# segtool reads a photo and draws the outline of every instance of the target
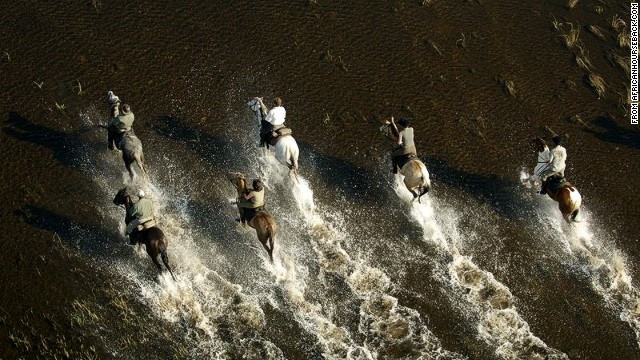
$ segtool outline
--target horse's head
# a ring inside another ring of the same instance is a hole
[[[239,194],[243,193],[246,188],[247,188],[246,179],[245,175],[241,173],[237,172],[230,172],[232,173],[228,173],[227,177],[230,182],[235,186],[238,193]]]
[[[253,111],[258,111],[261,109],[266,108],[261,97],[255,97],[247,103],[248,107]]]
[[[128,189],[126,187],[118,191],[113,200],[114,204],[117,205],[126,205],[129,201],[130,203],[130,196],[128,192]]]
[[[389,121],[385,121],[383,125],[379,128],[380,133],[384,136],[387,137],[389,137],[391,133],[391,124]]]
[[[545,149],[546,144],[544,140],[538,137],[536,137],[530,141],[530,145],[532,148],[533,149],[538,152],[543,152]]]

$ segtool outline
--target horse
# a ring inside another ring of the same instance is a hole
[[[255,229],[258,239],[261,243],[268,254],[272,263],[275,237],[277,233],[278,227],[272,215],[262,209],[257,211],[252,219],[248,221],[249,226]],[[240,200],[239,200],[247,190],[247,181],[243,173],[232,172],[227,175],[230,182],[236,187],[238,199],[237,203],[239,204]],[[238,206],[238,212],[239,210],[241,220],[244,220],[244,214],[239,205]]]
[[[276,139],[275,148],[275,158],[281,163],[287,166],[296,177],[298,173],[298,165],[299,149],[296,141],[291,134],[280,136]],[[247,103],[248,107],[253,111],[260,126],[264,126],[267,120],[265,120],[269,110],[263,102],[262,97],[255,97]]]
[[[567,223],[577,222],[576,218],[579,212],[582,200],[581,195],[576,187],[568,182],[563,176],[552,176],[547,179],[547,184],[545,188],[545,194],[558,203],[560,212]],[[534,174],[528,180],[537,185],[540,181],[540,175],[550,168],[551,156],[548,152],[548,147],[543,140],[539,138],[530,140],[530,144],[534,150],[538,152],[538,163],[534,170]]]
[[[165,266],[170,273],[173,279],[176,280],[168,261],[167,249],[168,245],[168,240],[161,229],[155,226],[138,231],[134,231],[130,236],[139,244],[144,244],[148,254],[159,271],[162,272],[162,268],[157,259],[159,254]],[[113,204],[124,207],[126,211],[125,222],[127,225],[133,220],[133,216],[129,216],[129,210],[133,204],[133,203],[126,187],[117,192],[113,200]]]
[[[148,180],[148,172],[144,161],[144,157],[141,140],[134,134],[132,129],[124,134],[119,143],[119,147],[122,151],[122,157],[131,179],[134,180],[135,175],[131,165],[135,162],[141,170],[144,180]]]
[[[419,203],[422,195],[426,194],[431,189],[431,184],[429,174],[425,164],[421,160],[417,158],[411,158],[400,168],[400,174],[404,176],[403,182],[407,189],[413,195],[414,201],[417,197]],[[385,124],[380,127],[381,134],[387,138],[395,141],[399,136],[389,121],[385,121]]]
[[[133,162],[137,164],[141,171],[145,180],[148,180],[148,172],[144,160],[144,156],[142,147],[142,143],[131,128],[130,130],[123,133],[114,132],[109,134],[110,138],[113,137],[117,149],[122,151],[122,157],[126,168],[132,180],[136,177],[132,167]],[[110,114],[111,118],[116,117],[120,114],[120,108],[121,102],[119,98],[110,91],[108,93],[108,101],[110,108]],[[105,126],[109,132],[113,131],[108,126]]]

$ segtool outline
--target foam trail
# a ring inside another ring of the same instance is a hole
[[[372,359],[388,356],[387,350],[394,348],[402,348],[401,344],[410,344],[411,354],[392,354],[399,357],[414,356],[419,358],[448,359],[462,359],[464,356],[444,350],[436,337],[424,324],[418,312],[399,304],[397,299],[389,294],[391,283],[387,275],[379,269],[369,266],[362,259],[354,260],[342,247],[343,242],[348,241],[339,212],[334,212],[329,216],[316,206],[312,191],[307,180],[298,174],[298,179],[288,178],[286,169],[271,156],[267,155],[259,158],[261,164],[260,168],[265,170],[263,177],[270,182],[277,182],[290,188],[297,207],[312,242],[318,261],[324,272],[338,274],[346,281],[355,297],[360,301],[359,333],[364,339],[363,344],[352,344],[347,353],[347,358],[358,359]]]
[[[178,281],[174,281],[167,272],[157,276],[155,282],[152,274],[156,271],[143,247],[131,247],[133,258],[118,261],[109,267],[128,280],[129,286],[122,291],[130,291],[144,302],[157,317],[166,321],[181,324],[185,331],[184,335],[189,358],[223,358],[231,356],[267,354],[274,359],[284,359],[282,351],[271,342],[260,335],[265,326],[264,314],[257,300],[262,294],[248,295],[241,286],[225,279],[212,266],[216,261],[207,262],[211,258],[205,254],[216,254],[215,248],[203,252],[203,246],[212,246],[207,236],[192,230],[191,221],[184,201],[176,201],[171,192],[156,184],[140,182],[140,178],[130,181],[121,161],[113,152],[97,152],[86,155],[95,160],[88,172],[96,186],[96,193],[101,194],[100,198],[111,199],[118,189],[114,188],[113,175],[123,171],[123,182],[132,189],[143,188],[154,202],[158,223],[169,240],[168,255]],[[115,206],[109,201],[104,203],[105,213],[105,225],[117,228],[124,234],[124,210]],[[94,109],[80,115],[86,125],[93,125],[92,119],[101,117]],[[126,246],[124,239],[119,239],[112,247]],[[166,171],[179,171],[171,164],[167,164]],[[219,329],[225,329],[226,337],[219,336]],[[244,336],[248,333],[254,334],[250,341]],[[184,181],[189,181],[188,176],[181,174]]]
[[[450,281],[454,288],[461,288],[468,302],[481,316],[477,329],[479,336],[488,344],[495,348],[495,354],[505,359],[518,358],[544,358],[563,359],[568,357],[559,351],[548,346],[530,331],[528,323],[520,316],[515,307],[513,296],[506,286],[495,279],[492,273],[482,270],[473,262],[471,257],[460,254],[456,243],[465,241],[467,237],[472,238],[475,234],[467,235],[461,234],[457,226],[459,215],[454,209],[438,204],[433,194],[423,197],[421,203],[414,201],[404,184],[400,175],[394,177],[394,189],[400,198],[408,202],[410,218],[423,228],[423,241],[433,244],[449,253],[452,259],[448,266]]]
[[[640,346],[640,292],[633,285],[626,257],[621,251],[615,248],[613,240],[606,242],[607,235],[594,233],[592,224],[593,220],[589,210],[581,207],[577,222],[567,224],[562,218],[558,208],[558,204],[547,196],[539,196],[535,200],[539,205],[537,211],[539,219],[544,219],[543,226],[550,226],[550,232],[555,233],[554,238],[560,239],[564,246],[565,251],[577,262],[591,274],[591,282],[592,288],[602,295],[608,306],[612,306],[619,310],[620,319],[628,323],[635,333],[638,346]],[[521,183],[530,188],[525,180],[530,176],[525,169],[520,172]],[[539,227],[540,223],[533,225]]]

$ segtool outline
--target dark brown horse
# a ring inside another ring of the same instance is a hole
[[[259,240],[267,252],[272,262],[273,262],[273,256],[274,242],[278,227],[273,217],[267,212],[263,210],[258,210],[253,218],[248,222],[249,226],[255,229]],[[245,175],[238,173],[229,173],[228,178],[232,184],[236,187],[238,198],[238,204],[240,201],[241,197],[245,193],[247,188]],[[244,213],[239,209],[241,220],[243,219]]]
[[[136,230],[130,235],[137,243],[144,244],[148,254],[160,272],[162,272],[162,268],[157,259],[158,255],[160,255],[165,266],[168,270],[175,281],[175,277],[169,264],[167,252],[168,240],[161,229],[156,226],[149,228],[138,231]],[[124,207],[126,211],[125,222],[128,225],[133,219],[133,217],[129,215],[129,210],[133,204],[131,197],[126,188],[119,190],[113,200],[114,204]]]
[[[547,179],[548,184],[545,186],[546,194],[555,201],[559,203],[559,208],[566,222],[575,222],[581,205],[582,198],[577,188],[560,176],[552,176]],[[534,171],[534,175],[529,180],[535,184],[539,183],[540,176],[550,167],[550,163],[552,159],[547,146],[543,140],[539,138],[535,138],[530,141],[530,145],[538,154],[538,163]]]

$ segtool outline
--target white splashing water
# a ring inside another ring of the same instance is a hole
[[[495,349],[495,354],[505,359],[524,358],[551,358],[564,359],[566,355],[548,346],[530,331],[529,325],[520,315],[514,305],[513,295],[507,287],[494,278],[493,274],[478,267],[469,256],[465,256],[460,253],[456,244],[465,242],[465,238],[472,238],[474,234],[462,234],[458,228],[460,214],[454,209],[438,203],[433,193],[423,196],[420,202],[414,201],[402,180],[402,175],[395,175],[393,187],[399,197],[410,204],[408,210],[410,218],[423,228],[423,241],[433,244],[449,253],[453,260],[448,264],[450,280],[454,288],[465,289],[459,293],[467,300],[467,306],[472,306],[481,316],[477,329],[479,337]]]
[[[284,359],[282,351],[270,341],[258,335],[265,328],[265,318],[258,299],[266,295],[259,289],[250,294],[244,291],[242,287],[227,280],[218,274],[213,265],[224,260],[216,257],[216,250],[210,235],[197,233],[192,227],[185,203],[177,202],[160,186],[142,182],[140,177],[131,181],[119,157],[111,153],[90,154],[93,158],[97,158],[91,171],[93,180],[102,196],[110,199],[118,189],[114,187],[113,174],[122,171],[124,186],[135,189],[143,188],[154,203],[158,225],[169,239],[168,254],[176,276],[176,281],[166,272],[154,278],[149,274],[156,270],[143,247],[132,247],[132,258],[113,264],[118,274],[129,280],[131,286],[126,290],[139,297],[159,318],[169,322],[181,324],[185,331],[184,336],[189,349],[189,358],[228,358],[234,354],[267,354],[274,359]],[[114,207],[111,203],[111,209],[106,212],[108,217],[106,226],[117,227],[124,234],[124,209]],[[100,118],[92,111],[80,115],[84,122],[91,125],[91,118]],[[227,329],[235,337],[223,340],[218,334],[220,328]],[[116,241],[123,243],[113,246],[127,246],[122,237]],[[250,341],[244,336],[248,332],[252,334]]]
[[[307,180],[300,176],[296,179],[289,177],[287,169],[272,156],[268,154],[258,158],[259,168],[263,170],[263,178],[270,182],[278,182],[289,187],[312,243],[319,264],[324,272],[338,274],[346,281],[355,297],[360,301],[360,317],[358,327],[360,334],[364,336],[364,342],[360,344],[351,343],[347,352],[347,359],[377,359],[384,350],[400,344],[410,344],[411,354],[400,355],[419,358],[442,359],[460,359],[464,356],[444,350],[436,337],[424,324],[418,312],[399,304],[397,299],[389,294],[391,283],[388,276],[380,269],[370,266],[362,259],[355,260],[342,248],[342,243],[348,240],[340,214],[333,213],[329,215],[316,206],[312,191]]]
[[[640,292],[633,285],[625,254],[614,246],[613,239],[607,240],[608,236],[604,234],[594,234],[592,223],[592,215],[583,205],[575,222],[568,224],[562,219],[557,203],[547,196],[537,198],[540,205],[537,210],[539,219],[545,219],[546,223],[541,225],[548,228],[553,237],[559,239],[564,245],[565,252],[569,254],[591,274],[591,285],[605,300],[608,306],[612,306],[617,309],[621,320],[627,322],[635,332],[638,345],[640,346]],[[521,182],[528,187],[526,180],[529,176],[526,170],[521,170],[520,175]]]

